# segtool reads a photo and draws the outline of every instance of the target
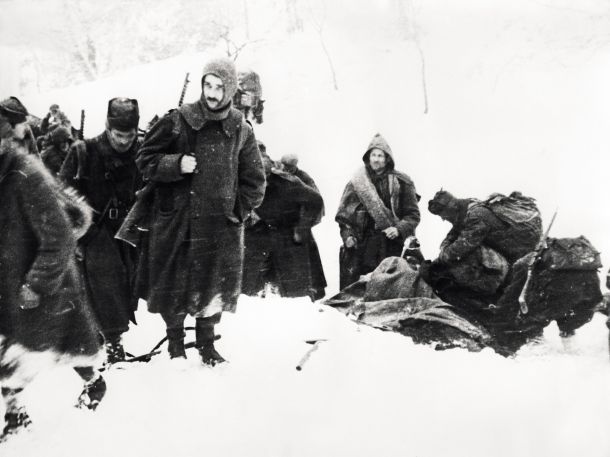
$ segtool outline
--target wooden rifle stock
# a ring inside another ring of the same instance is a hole
[[[528,264],[528,268],[526,281],[520,294],[518,300],[520,307],[520,314],[527,314],[529,310],[527,303],[526,296],[531,280],[535,266],[546,246],[547,239],[557,214],[557,210],[556,210],[545,232],[538,243],[534,251],[534,255]]]

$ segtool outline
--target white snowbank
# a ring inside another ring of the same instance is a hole
[[[231,362],[214,369],[200,368],[193,350],[184,366],[170,362],[164,353],[150,363],[108,372],[109,394],[95,414],[71,409],[81,384],[71,371],[60,368],[38,379],[29,392],[28,403],[34,423],[32,432],[0,446],[2,456],[199,456],[401,456],[411,457],[568,456],[607,457],[610,453],[610,369],[605,322],[600,314],[574,336],[571,353],[565,351],[554,326],[549,327],[541,344],[524,348],[515,358],[505,359],[488,350],[475,354],[459,350],[437,352],[401,336],[357,326],[335,311],[303,300],[243,299],[236,314],[223,317],[219,349]],[[265,123],[255,129],[274,158],[291,151],[300,155],[301,166],[315,178],[327,203],[327,216],[315,231],[332,295],[338,286],[338,230],[333,218],[343,187],[356,168],[371,137],[378,131],[386,136],[395,152],[397,167],[412,176],[422,197],[422,222],[418,231],[426,255],[432,258],[449,226],[426,212],[426,203],[441,186],[460,196],[483,197],[492,192],[519,190],[538,199],[547,224],[554,209],[560,208],[553,236],[588,236],[608,264],[610,215],[607,209],[608,139],[610,61],[604,40],[607,21],[602,2],[561,1],[553,5],[522,0],[489,3],[485,0],[458,3],[437,0],[416,6],[426,64],[430,112],[424,116],[419,56],[412,42],[404,42],[382,19],[389,1],[363,7],[366,2],[329,4],[325,37],[337,71],[339,90],[334,92],[326,59],[315,33],[298,35],[244,52],[237,63],[260,71],[264,87]],[[139,98],[143,124],[155,113],[161,114],[176,104],[185,72],[192,72],[186,101],[197,99],[203,56],[185,56],[129,70],[106,80],[50,93],[21,97],[32,112],[42,115],[51,103],[58,102],[76,124],[81,107],[87,110],[86,136],[102,132],[108,99],[119,95]],[[126,349],[138,354],[150,349],[165,333],[160,318],[139,311],[140,325],[126,334]],[[312,338],[324,338],[301,373],[294,370]]]
[[[549,328],[541,344],[524,348],[516,358],[506,359],[488,350],[475,354],[460,350],[438,352],[427,346],[416,346],[407,337],[355,325],[333,309],[298,299],[242,299],[237,314],[224,316],[220,328],[219,350],[231,362],[212,369],[200,366],[195,350],[189,350],[187,364],[172,363],[164,352],[148,364],[136,364],[107,372],[108,395],[94,414],[70,408],[81,388],[77,376],[67,369],[58,369],[36,380],[27,399],[34,425],[29,433],[18,436],[2,446],[3,457],[85,455],[92,457],[112,455],[185,457],[199,455],[248,456],[568,456],[581,455],[606,457],[610,451],[607,425],[610,418],[610,380],[604,322],[601,315],[574,336],[575,352],[565,352],[554,328]],[[126,347],[137,354],[151,348],[164,334],[159,318],[140,311],[141,323],[127,334]],[[309,347],[304,340],[325,339],[300,372],[294,369]]]

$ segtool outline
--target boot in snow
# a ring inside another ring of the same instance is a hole
[[[77,402],[76,407],[81,409],[86,408],[93,411],[96,409],[106,393],[107,387],[104,378],[100,375],[93,382],[85,383],[83,390],[79,396]]]
[[[213,367],[214,366],[221,363],[226,362],[226,361],[217,351],[214,346],[213,342],[205,345],[199,348],[198,349],[203,364]]]
[[[213,366],[227,361],[217,352],[214,346],[214,342],[217,338],[215,336],[214,327],[220,320],[220,313],[219,313],[210,317],[200,318],[196,318],[196,345],[204,365]]]
[[[119,337],[108,340],[105,345],[107,356],[107,363],[111,365],[115,363],[125,361],[126,356],[124,348],[121,342],[120,335]]]
[[[31,421],[24,407],[17,408],[19,409],[6,412],[4,417],[5,421],[5,426],[1,435],[0,436],[0,442],[6,441],[10,436],[18,433],[25,429],[30,425],[31,425]]]
[[[168,350],[170,359],[175,359],[179,358],[186,359],[186,355],[184,341],[184,330],[180,328],[180,329],[171,328],[166,330],[168,341]]]

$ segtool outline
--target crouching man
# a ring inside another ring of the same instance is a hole
[[[501,293],[511,266],[514,262],[534,249],[542,234],[540,214],[532,199],[515,192],[507,197],[496,193],[484,201],[471,198],[457,198],[447,191],[440,190],[428,204],[429,211],[452,224],[452,228],[441,245],[438,258],[431,263],[423,263],[422,276],[434,289],[443,300],[454,305],[479,310],[495,303]]]

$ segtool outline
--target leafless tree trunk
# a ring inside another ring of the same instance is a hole
[[[321,44],[323,50],[326,56],[332,76],[334,89],[337,90],[339,89],[335,70],[332,58],[328,49],[325,42],[323,33],[324,27],[324,23],[326,19],[326,5],[324,0],[322,0],[322,12],[320,21],[316,17],[316,16],[311,7],[311,4],[309,4],[310,14],[311,21],[315,29],[318,34]]]
[[[245,35],[247,40],[250,40],[250,36],[249,17],[248,4],[248,0],[243,0],[244,14]]]
[[[303,32],[303,22],[298,10],[297,0],[285,0],[286,12],[288,19],[288,32]]]
[[[422,88],[424,103],[424,114],[427,114],[429,110],[427,85],[426,76],[426,66],[425,55],[421,43],[419,29],[416,19],[416,11],[412,0],[396,0],[395,3],[397,11],[398,20],[404,31],[405,39],[413,42],[418,52],[420,59]]]
[[[34,47],[30,52],[32,56],[32,59],[34,66],[36,77],[36,84],[37,92],[40,93],[41,91],[41,85],[42,73],[41,69],[40,60],[36,51]]]
[[[418,39],[416,39],[415,44],[418,50],[420,56],[421,66],[421,71],[422,87],[424,102],[424,114],[428,114],[428,97],[426,80],[426,76],[425,57],[422,48]]]
[[[75,4],[71,4],[67,1],[64,1],[64,9],[70,18],[69,22],[72,26],[67,28],[70,38],[69,40],[72,45],[72,51],[75,58],[81,65],[88,80],[95,80],[98,76],[98,66],[96,61],[97,55],[94,42],[88,34],[86,30],[87,26],[86,22],[79,5]]]

